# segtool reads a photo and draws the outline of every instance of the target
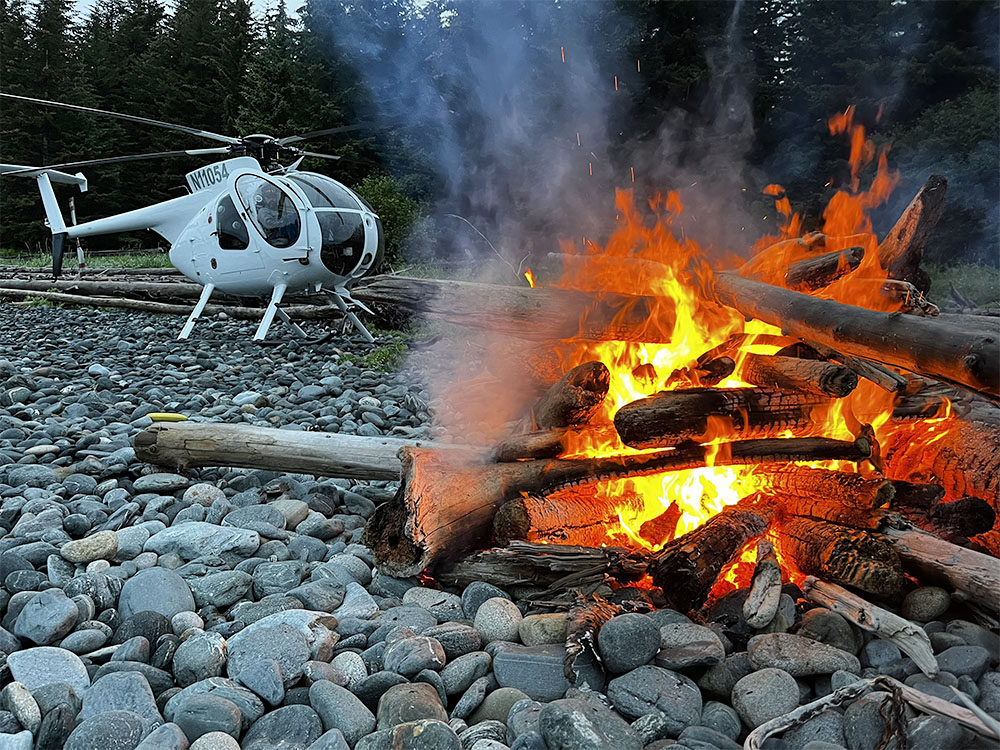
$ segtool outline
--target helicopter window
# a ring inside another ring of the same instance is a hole
[[[245,250],[249,245],[249,235],[246,225],[239,215],[231,198],[227,195],[221,199],[216,209],[217,235],[220,248],[230,250]]]
[[[313,206],[319,208],[325,207],[358,209],[360,206],[355,196],[343,186],[331,179],[315,175],[306,176],[301,174],[287,176],[293,181],[300,186]]]
[[[297,211],[289,196],[276,185],[255,175],[243,175],[236,180],[237,193],[253,223],[267,242],[274,247],[283,248],[291,246],[298,239],[301,229],[301,222]]]
[[[335,211],[318,211],[316,215],[320,225],[322,238],[321,259],[324,265],[333,273],[343,276],[348,276],[361,260],[365,249],[365,229],[361,214]]]

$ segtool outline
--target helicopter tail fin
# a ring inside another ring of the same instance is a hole
[[[53,235],[52,242],[53,268],[52,266],[53,278],[58,278],[61,274],[65,247],[68,236],[67,232],[61,232]]]
[[[53,234],[52,243],[53,267],[52,265],[53,278],[58,278],[61,273],[64,249],[67,237],[67,228],[56,198],[49,175],[44,172],[37,175],[37,181],[46,215],[48,225]]]

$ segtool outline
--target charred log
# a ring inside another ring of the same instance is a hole
[[[785,283],[789,288],[800,291],[810,291],[822,288],[839,279],[858,268],[864,258],[865,250],[860,245],[843,250],[832,252],[790,263],[785,278]]]
[[[717,419],[713,426],[733,435],[764,436],[786,429],[809,427],[811,406],[829,401],[825,396],[757,388],[694,388],[659,393],[626,405],[615,414],[614,423],[623,443],[636,448],[667,447],[688,440],[695,440],[706,435],[711,418]]]
[[[617,508],[622,507],[642,508],[643,499],[637,496],[610,496],[594,491],[593,486],[581,489],[573,488],[558,492],[548,497],[533,495],[517,497],[500,506],[493,520],[493,534],[498,544],[505,545],[513,540],[542,541],[589,546],[598,546],[607,540],[607,524],[617,520]]]
[[[772,544],[764,538],[758,541],[756,562],[750,586],[750,591],[743,605],[744,618],[751,627],[759,629],[764,627],[772,621],[777,611],[780,599],[782,582],[781,569]]]
[[[758,386],[777,389],[786,389],[806,392],[821,396],[840,398],[852,392],[858,384],[858,375],[851,369],[843,365],[823,361],[782,356],[770,356],[750,353],[746,355],[742,365],[741,376],[743,380]]]
[[[911,282],[922,292],[926,293],[930,287],[929,277],[920,267],[924,247],[943,213],[948,180],[939,175],[931,175],[878,247],[880,265],[889,272],[890,277]]]
[[[995,335],[976,330],[967,330],[935,319],[886,314],[815,297],[743,278],[731,273],[716,274],[714,287],[715,295],[722,304],[735,308],[743,314],[780,327],[790,335],[816,341],[853,356],[871,359],[957,383],[996,396],[1000,396],[1000,340]]]
[[[799,517],[790,517],[783,520],[780,527],[781,546],[782,552],[789,555],[803,572],[882,597],[892,596],[900,591],[904,580],[900,561],[890,545],[875,535],[863,530],[851,529],[828,522]]]
[[[543,394],[531,412],[532,428],[540,430],[565,428],[586,423],[600,408],[604,401],[608,391],[610,380],[610,374],[606,366],[598,360],[582,364],[570,370]]]
[[[654,584],[662,588],[670,606],[683,611],[696,610],[705,602],[720,573],[746,543],[753,538],[765,534],[773,512],[765,503],[742,508],[739,504],[727,508],[696,529],[668,543],[650,559],[649,570]]]
[[[893,482],[877,478],[866,478],[858,474],[795,466],[774,466],[760,469],[754,473],[754,477],[762,491],[773,494],[790,495],[806,498],[828,498],[835,502],[862,508],[882,507],[893,499],[896,491]]]

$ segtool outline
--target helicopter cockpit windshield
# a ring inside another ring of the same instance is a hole
[[[373,212],[369,205],[363,205],[360,198],[338,182],[320,174],[297,172],[286,177],[300,188],[314,209],[320,227],[322,240],[321,257],[323,264],[334,273],[343,276],[351,275],[359,267],[367,268],[380,262],[384,243],[380,220],[370,215],[366,219],[362,212]],[[369,227],[374,219],[378,240],[366,248],[366,220]]]
[[[269,244],[277,248],[285,248],[294,244],[298,238],[301,230],[301,222],[298,212],[289,196],[278,185],[253,174],[240,176],[236,181],[236,191],[246,211],[254,225]]]

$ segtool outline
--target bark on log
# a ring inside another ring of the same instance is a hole
[[[749,353],[743,361],[740,375],[744,381],[763,387],[807,392],[820,396],[839,398],[846,396],[854,390],[858,383],[858,375],[846,366],[818,360],[802,359],[792,357],[763,355]]]
[[[511,462],[526,459],[538,459],[555,458],[565,451],[567,444],[567,435],[571,431],[564,429],[533,431],[507,437],[500,441],[494,448],[491,458],[497,462]]]
[[[601,361],[585,362],[570,370],[543,394],[532,410],[531,415],[532,429],[539,430],[558,429],[585,424],[601,407],[607,395],[610,382],[610,374],[607,367]]]
[[[433,445],[429,442],[383,437],[368,437],[331,433],[294,431],[243,425],[191,422],[157,423],[136,435],[134,445],[137,457],[144,461],[177,470],[206,466],[221,466],[276,470],[282,472],[370,480],[394,480],[399,478],[401,463],[398,455],[401,448]],[[436,446],[441,452],[469,450],[440,445]]]
[[[668,543],[650,559],[649,570],[654,584],[661,587],[670,606],[681,611],[696,610],[704,603],[722,570],[748,541],[765,533],[773,512],[769,505],[761,504],[744,507],[738,504],[727,508],[696,529]]]
[[[900,591],[904,580],[900,561],[892,547],[880,538],[864,530],[851,529],[823,521],[794,516],[783,519],[780,525],[781,552],[791,557],[803,572],[882,597],[892,596]]]
[[[751,627],[758,629],[767,626],[773,619],[777,611],[780,600],[782,582],[781,569],[772,544],[764,538],[758,541],[756,562],[750,586],[750,591],[743,605],[744,618]]]
[[[703,466],[712,457],[715,466],[815,460],[863,460],[871,456],[872,444],[862,437],[852,443],[821,438],[743,441],[711,446],[687,445],[654,453],[596,458],[539,460],[497,464],[474,464],[429,448],[406,448],[403,452],[402,484],[394,500],[376,509],[364,532],[365,543],[372,548],[382,571],[395,576],[416,575],[442,558],[457,555],[488,538],[496,510],[506,501],[527,494],[548,494],[569,487],[611,479],[635,477]]]
[[[865,253],[864,247],[856,246],[844,250],[828,253],[794,262],[789,264],[785,279],[786,286],[797,291],[810,291],[822,288],[853,271],[860,265]]]
[[[720,429],[725,434],[747,436],[766,436],[782,430],[809,427],[811,406],[828,403],[828,397],[796,392],[756,388],[693,388],[661,392],[625,405],[615,415],[614,424],[623,443],[635,448],[668,447],[687,440],[696,440],[705,436],[711,423],[713,430]]]
[[[913,573],[924,583],[944,583],[954,590],[963,592],[989,612],[996,613],[1000,608],[1000,565],[995,557],[955,545],[920,530],[887,528],[879,536],[890,544],[907,570]]]
[[[559,339],[623,340],[662,343],[669,342],[675,314],[674,303],[669,298],[608,293],[597,295],[565,289],[515,287],[449,280],[418,279],[399,276],[377,276],[354,288],[351,296],[367,304],[384,304],[404,308],[433,319],[457,325],[510,334],[526,339],[548,341]]]
[[[931,175],[878,247],[880,266],[889,272],[891,278],[909,281],[925,294],[930,288],[929,276],[920,268],[923,250],[944,211],[947,180],[939,175]]]
[[[813,340],[853,356],[864,357],[957,383],[996,396],[1000,396],[1000,337],[975,330],[967,331],[936,319],[880,313],[752,281],[730,273],[720,273],[715,276],[714,293],[721,303],[736,309],[745,315],[780,327],[790,335]]]
[[[599,548],[514,541],[506,547],[484,550],[447,565],[434,575],[445,585],[464,588],[474,581],[485,581],[503,588],[525,585],[541,586],[556,590],[598,583],[608,578],[624,583],[632,583],[640,580],[646,573],[649,558],[620,548],[606,547]]]
[[[807,598],[838,613],[854,624],[896,645],[909,656],[924,674],[933,679],[940,670],[928,637],[924,630],[899,616],[873,604],[837,585],[809,576],[800,587]]]
[[[865,478],[859,474],[796,466],[763,467],[753,473],[753,478],[761,490],[771,494],[790,495],[807,498],[826,498],[842,504],[869,509],[886,505],[895,498],[895,485],[891,481],[877,478]]]
[[[36,297],[64,304],[92,307],[108,307],[137,310],[152,313],[188,316],[191,312],[193,305],[180,305],[116,297],[94,297],[67,293],[0,288],[0,298],[25,298]],[[304,305],[282,308],[291,318],[301,319],[339,318],[343,316],[336,307]],[[203,314],[209,316],[225,313],[229,317],[238,319],[257,320],[264,314],[264,308],[256,308],[210,304],[205,307]]]
[[[607,529],[609,524],[617,520],[617,508],[622,507],[638,510],[644,506],[644,499],[636,495],[610,496],[596,493],[592,487],[586,487],[579,491],[573,488],[556,493],[548,497],[535,495],[522,496],[509,500],[499,507],[493,521],[493,533],[497,544],[506,545],[512,540],[539,541],[589,546],[597,546],[607,542]]]

